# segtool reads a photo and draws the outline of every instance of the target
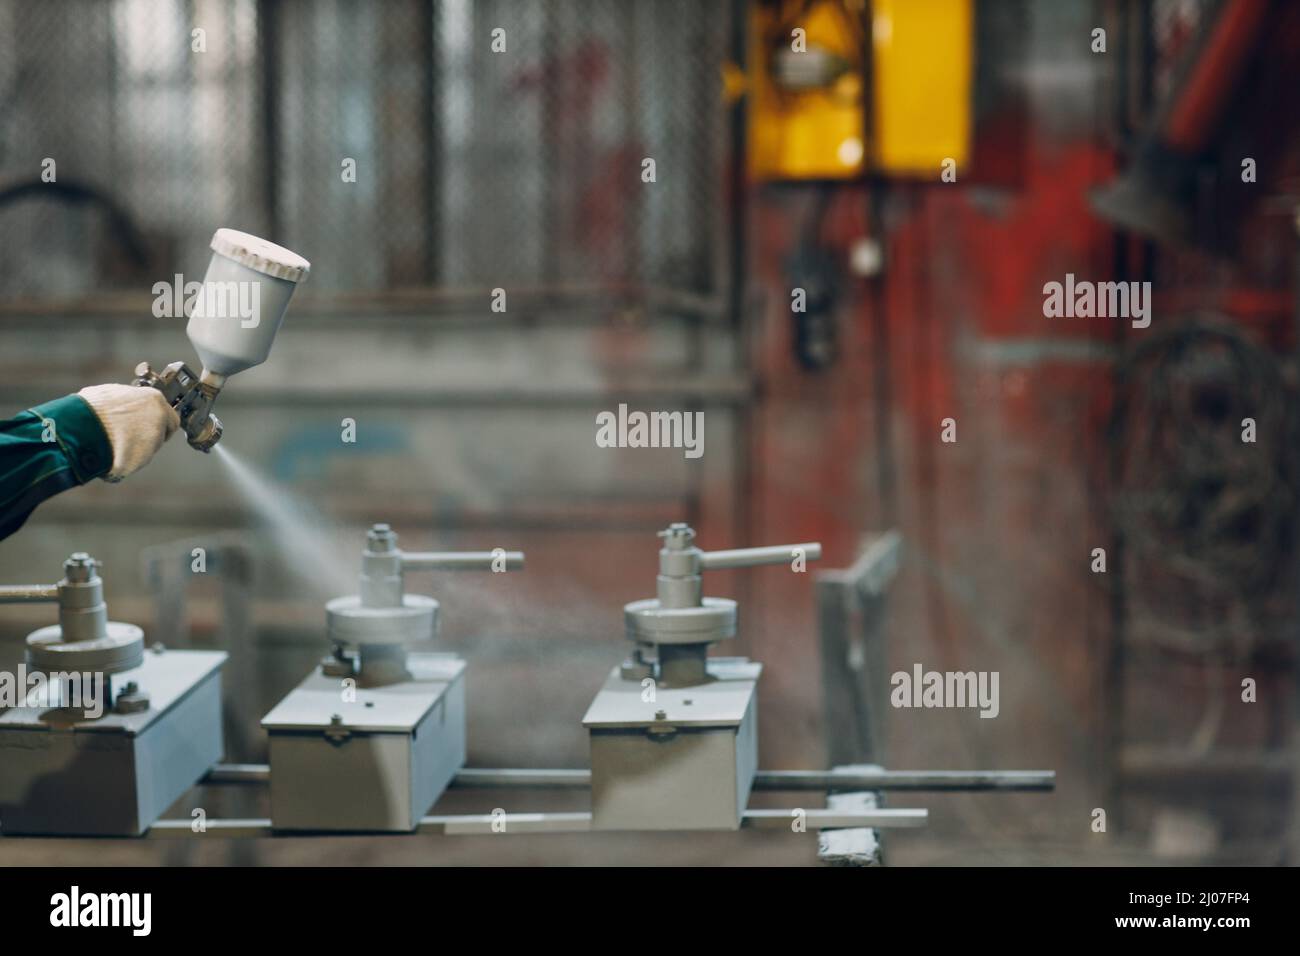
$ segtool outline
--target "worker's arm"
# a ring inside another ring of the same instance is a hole
[[[143,466],[180,424],[177,416],[157,389],[122,385],[99,385],[40,405],[0,422],[0,540],[15,532],[40,503],[60,492],[98,478],[117,481]]]

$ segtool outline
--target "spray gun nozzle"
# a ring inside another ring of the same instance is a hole
[[[190,446],[207,454],[220,440],[224,431],[223,425],[217,416],[209,414],[198,434],[192,435],[187,439]]]

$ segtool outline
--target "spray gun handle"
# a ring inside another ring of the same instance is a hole
[[[521,570],[524,566],[524,552],[496,550],[488,552],[401,552],[401,562],[403,571],[482,570],[495,570],[504,561],[504,570]]]
[[[700,569],[726,569],[785,563],[791,561],[800,554],[807,560],[816,560],[821,558],[821,544],[816,541],[796,544],[778,545],[739,549],[712,551],[701,551],[699,558]]]
[[[182,362],[173,363],[164,368],[162,373],[155,372],[149,362],[140,362],[135,369],[135,376],[132,385],[153,387],[162,393],[168,404],[174,407],[181,403],[188,392],[198,384],[198,378],[189,367]]]

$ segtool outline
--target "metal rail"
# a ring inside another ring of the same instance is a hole
[[[754,790],[777,791],[883,790],[948,792],[955,791],[1050,791],[1055,789],[1055,771],[876,771],[866,772],[784,770],[757,772],[754,782]],[[514,769],[461,768],[450,785],[458,789],[588,789],[591,784],[591,771],[584,769]],[[257,784],[269,781],[270,767],[264,764],[217,764],[203,780],[209,784]]]
[[[616,832],[596,830],[592,825],[592,815],[587,812],[507,813],[425,816],[414,832],[423,834],[464,835]],[[789,829],[796,818],[810,831],[840,828],[914,828],[926,825],[929,811],[922,809],[896,809],[853,811],[814,808],[803,810],[750,810],[743,814],[742,827],[761,829]],[[275,831],[267,819],[225,819],[207,820],[201,825],[190,819],[159,820],[143,835],[147,838],[219,837],[224,838],[340,836],[344,833],[295,832]],[[401,836],[405,833],[377,834],[373,836]]]

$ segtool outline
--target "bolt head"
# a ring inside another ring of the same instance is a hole
[[[64,563],[65,578],[70,582],[83,583],[91,581],[94,577],[98,562],[85,552],[75,552]]]
[[[133,681],[126,686],[114,701],[113,710],[120,714],[142,713],[148,710],[150,705],[150,697],[141,691]]]
[[[689,525],[683,522],[672,523],[667,529],[659,532],[658,536],[664,539],[666,548],[676,550],[684,549],[690,546],[695,537],[695,532]]]
[[[367,549],[372,552],[385,553],[396,550],[397,535],[388,524],[374,524],[367,535]]]

